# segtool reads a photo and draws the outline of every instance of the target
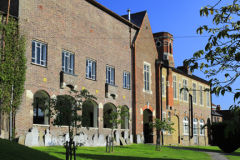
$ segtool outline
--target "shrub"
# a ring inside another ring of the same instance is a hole
[[[225,136],[224,131],[227,125],[228,124],[224,122],[221,122],[217,123],[213,123],[212,126],[211,125],[213,139],[214,141],[221,150],[227,153],[229,153],[233,152],[239,148],[240,146],[240,133],[236,131],[235,134],[230,133],[229,131],[228,136],[228,137]]]

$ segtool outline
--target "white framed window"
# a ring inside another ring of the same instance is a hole
[[[210,91],[206,91],[206,106],[209,107],[210,107]]]
[[[197,99],[196,92],[197,94],[196,89],[196,83],[193,83],[193,97],[192,95],[193,103],[196,104],[197,103]]]
[[[200,134],[202,136],[204,136],[204,129],[201,128],[204,126],[204,120],[201,119],[199,122]]]
[[[198,131],[197,133],[198,127],[198,123],[196,118],[194,118],[193,121],[193,135],[198,135]]]
[[[188,120],[188,119],[189,118],[185,117],[183,119],[183,134],[185,135],[189,135],[189,129],[188,122],[189,124]]]
[[[183,94],[183,100],[186,101],[188,100],[188,97],[187,90],[184,89]],[[183,88],[187,88],[187,80],[184,79],[183,82]]]
[[[202,105],[203,105],[203,90],[202,92],[203,87],[201,86],[199,86],[199,91],[200,89],[199,94],[199,104]]]
[[[74,54],[71,53],[66,51],[62,51],[62,69],[64,72],[74,74]]]
[[[165,76],[162,76],[162,96],[163,96],[167,95],[165,94],[166,90],[165,87],[166,89],[165,82]]]
[[[123,88],[130,89],[130,73],[125,71],[123,73]]]
[[[150,91],[150,66],[146,64],[144,64],[144,90],[146,91]]]
[[[115,84],[115,68],[110,66],[107,66],[106,69],[106,83],[113,85]]]
[[[181,82],[179,82],[179,100],[182,100],[182,93],[184,92],[181,92],[181,88],[182,88]]]
[[[39,65],[46,66],[46,62],[47,50],[47,45],[43,43],[36,41],[32,41],[32,63],[38,64]]]
[[[94,80],[96,79],[96,61],[90,59],[86,59],[86,78],[88,78]]]
[[[173,76],[173,95],[174,99],[177,99],[177,78],[174,74]]]

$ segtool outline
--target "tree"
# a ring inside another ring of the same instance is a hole
[[[227,91],[233,95],[233,101],[239,105],[240,101],[236,102],[240,97],[239,88],[232,89],[232,85],[237,79],[240,75],[239,66],[240,68],[240,33],[239,35],[240,27],[240,23],[239,19],[240,11],[239,0],[232,0],[232,4],[228,4],[225,6],[219,7],[221,0],[220,0],[213,6],[206,6],[200,9],[200,16],[207,16],[213,15],[213,23],[218,27],[214,28],[208,27],[207,25],[203,25],[197,29],[197,33],[202,34],[204,30],[211,34],[205,47],[205,50],[201,50],[194,53],[192,58],[184,61],[185,65],[189,67],[192,72],[196,69],[200,69],[210,79],[208,84],[212,84],[211,92],[218,96],[221,93],[223,96]],[[240,129],[239,124],[239,114],[240,116],[239,106],[235,105],[231,105],[229,109],[234,113],[234,118],[228,122],[225,132],[226,138],[229,132],[234,133],[234,131]],[[225,77],[225,81],[222,81],[214,77],[214,76],[224,73],[223,77]],[[235,17],[236,21],[233,21]]]
[[[169,131],[171,133],[176,130],[173,128],[171,128],[173,127],[171,126],[175,124],[171,122],[170,119],[167,119],[163,118],[163,120],[158,119],[154,119],[154,122],[150,122],[149,125],[151,129],[155,128],[157,132],[160,131]],[[161,137],[158,133],[157,135],[156,144],[156,151],[161,151],[161,142],[160,144]]]
[[[44,97],[37,100],[38,101],[32,104],[35,105],[37,104],[35,103],[39,103],[44,105],[44,110],[48,110],[49,111],[47,115],[47,116],[51,118],[54,117],[54,119],[52,123],[55,127],[56,124],[57,126],[66,125],[68,126],[69,135],[70,139],[69,145],[70,151],[70,158],[72,155],[72,149],[71,144],[72,146],[73,142],[74,129],[77,133],[77,129],[82,127],[83,121],[86,121],[82,115],[79,115],[78,111],[82,111],[82,107],[83,101],[90,99],[96,99],[96,97],[92,95],[85,89],[80,91],[80,93],[75,96],[75,98],[72,97],[70,91],[70,95],[59,95],[55,98],[46,98]],[[84,127],[90,128],[89,127],[85,125]],[[73,148],[73,151],[75,151],[75,148]]]
[[[131,119],[130,118],[129,110],[125,109],[122,109],[122,106],[118,106],[116,111],[113,111],[112,109],[111,113],[107,113],[102,117],[108,119],[110,123],[112,123],[111,131],[111,135],[109,144],[112,144],[112,151],[112,153],[114,149],[113,147],[113,136],[112,138],[113,133],[113,129],[118,129],[118,125],[122,124],[124,123],[124,119],[123,121],[122,117],[127,117],[127,120]],[[110,147],[111,145],[109,145],[109,153],[110,151]],[[107,147],[106,150],[107,152]]]
[[[14,117],[19,106],[20,106],[22,94],[24,93],[24,86],[26,75],[26,64],[27,60],[25,55],[26,47],[26,39],[24,34],[20,35],[19,28],[17,20],[11,18],[7,24],[0,22],[0,35],[5,35],[0,38],[0,42],[4,47],[0,48],[0,110],[3,114],[10,115],[11,118],[12,112]],[[15,133],[12,134],[15,136]]]

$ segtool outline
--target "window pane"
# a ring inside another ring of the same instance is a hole
[[[67,56],[66,55],[65,53],[65,70],[64,71],[68,72],[69,67],[69,63],[68,60],[69,60]]]
[[[35,42],[33,40],[32,45],[32,62],[35,63]]]
[[[114,84],[114,68],[111,68],[111,79],[113,86]]]
[[[71,67],[70,65],[71,69],[71,73],[73,74],[74,66],[74,55],[72,54],[70,55],[71,61],[70,60]]]
[[[46,64],[46,45],[42,45],[42,60],[41,64],[45,66]]]
[[[108,67],[106,67],[106,83],[108,83]]]
[[[89,78],[88,71],[88,60],[86,60],[86,77]]]
[[[40,45],[36,45],[38,46],[37,49],[37,58],[36,56],[37,60],[37,64],[40,64],[41,52]]]
[[[92,61],[92,79],[94,79],[95,81],[96,71],[95,73],[96,67],[96,62]]]
[[[89,78],[92,78],[92,65],[91,61],[89,61],[88,66],[88,70]]]
[[[62,69],[64,72],[64,61],[65,63],[64,58],[65,60],[64,56],[64,52],[62,52]]]
[[[110,77],[111,73],[109,69],[108,70],[108,82],[110,85]]]

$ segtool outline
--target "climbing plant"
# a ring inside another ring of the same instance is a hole
[[[1,111],[9,114],[11,110],[14,111],[18,108],[21,102],[21,97],[24,91],[24,85],[26,74],[26,58],[25,54],[26,48],[26,38],[24,35],[20,35],[19,28],[17,20],[10,18],[7,24],[0,22],[0,45],[1,43],[0,52],[0,97],[1,101],[0,106]],[[12,108],[11,105],[11,98],[12,100]],[[12,85],[14,88],[12,91]]]

